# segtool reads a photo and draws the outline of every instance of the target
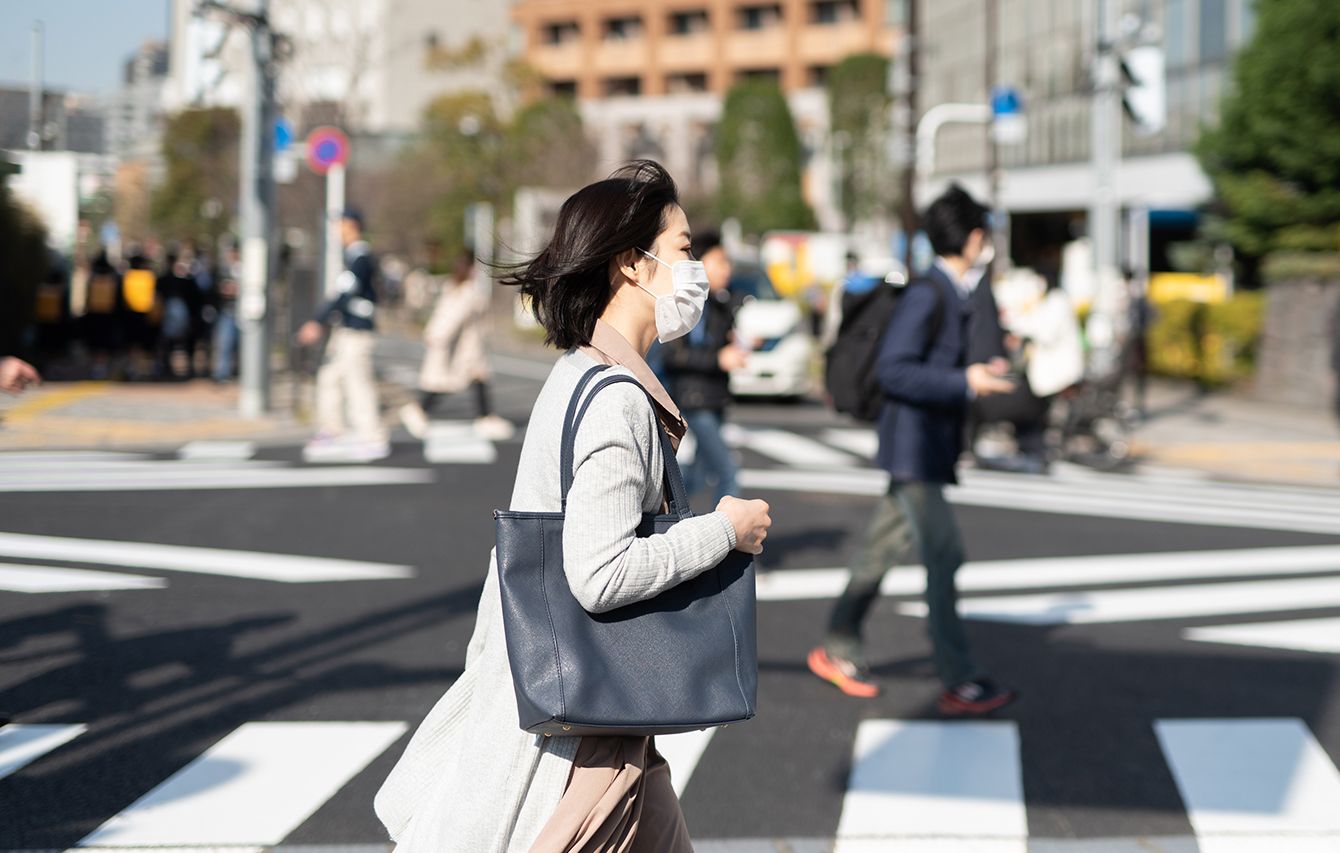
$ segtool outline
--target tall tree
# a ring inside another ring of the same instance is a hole
[[[887,90],[888,60],[879,54],[867,53],[848,56],[831,69],[827,84],[831,129],[837,150],[843,216],[848,228],[854,222],[873,218],[890,209],[897,199],[894,194],[895,184],[888,179],[885,154],[890,98]]]
[[[506,121],[495,113],[489,93],[466,92],[439,98],[426,110],[423,132],[415,142],[403,150],[382,181],[376,204],[379,246],[409,255],[436,268],[445,268],[464,243],[466,207],[478,201],[492,202],[499,212],[505,210],[518,186],[576,187],[585,182],[594,156],[577,111],[570,99],[550,97],[532,101]]]
[[[1196,150],[1216,189],[1226,216],[1226,234],[1241,254],[1252,260],[1279,249],[1340,250],[1340,4],[1326,0],[1272,0],[1257,3],[1257,29],[1251,42],[1239,53],[1232,73],[1232,87],[1222,101],[1219,125],[1203,133]]]
[[[717,134],[717,156],[720,179],[718,205],[721,218],[737,217],[746,233],[756,234],[775,229],[810,229],[815,227],[814,213],[803,198],[801,182],[802,148],[785,96],[776,84],[765,81],[747,81],[736,85],[727,93]]]
[[[169,118],[164,129],[162,149],[166,169],[163,182],[153,194],[150,210],[150,221],[160,235],[168,239],[192,238],[211,246],[219,236],[227,231],[237,210],[240,125],[235,110],[222,108],[186,110]]]
[[[586,183],[595,154],[594,147],[586,136],[581,117],[572,98],[560,96],[548,96],[531,101],[516,113],[507,131],[510,172],[516,186],[574,187]]]

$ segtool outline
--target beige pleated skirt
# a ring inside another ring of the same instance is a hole
[[[530,853],[693,853],[681,807],[671,784],[670,768],[649,737],[585,737],[579,746],[567,787],[557,807],[532,846]]]

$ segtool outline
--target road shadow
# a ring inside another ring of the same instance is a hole
[[[373,611],[348,620],[260,643],[256,638],[297,618],[294,613],[279,612],[201,626],[137,633],[114,630],[106,604],[81,604],[0,623],[0,652],[20,647],[27,639],[40,638],[47,648],[37,655],[66,655],[75,659],[7,689],[0,699],[0,707],[18,722],[90,722],[89,731],[0,782],[0,849],[67,849],[243,723],[276,718],[332,692],[385,690],[453,681],[461,672],[455,666],[404,666],[348,660],[351,655],[439,626],[446,618],[475,612],[482,584],[473,584],[441,594]],[[53,825],[51,815],[64,816]]]

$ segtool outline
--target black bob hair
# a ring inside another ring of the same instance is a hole
[[[990,232],[989,209],[978,202],[959,185],[955,183],[929,205],[922,217],[922,226],[936,255],[950,257],[960,255],[971,232],[978,229]]]
[[[551,241],[535,258],[508,271],[501,283],[518,286],[546,334],[545,343],[565,350],[590,343],[597,318],[603,313],[612,295],[608,263],[621,253],[633,249],[650,251],[658,235],[665,229],[668,210],[679,203],[678,187],[663,166],[651,160],[635,160],[617,170],[606,179],[587,186],[570,196],[560,209]]]

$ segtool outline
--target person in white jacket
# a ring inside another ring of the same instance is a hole
[[[1009,334],[1010,348],[1021,350],[1027,391],[1038,402],[1034,423],[1015,425],[1021,453],[1035,470],[1046,468],[1045,450],[1042,441],[1052,400],[1056,395],[1081,381],[1084,374],[1084,355],[1079,323],[1073,306],[1065,290],[1040,276],[1031,276],[1037,290],[1020,298],[1004,300],[1002,321]]]
[[[434,404],[447,395],[473,390],[477,408],[476,433],[491,440],[506,440],[514,434],[514,426],[493,412],[489,385],[491,374],[485,342],[487,326],[488,295],[476,282],[474,254],[467,250],[459,257],[453,276],[444,285],[425,330],[426,350],[419,377],[420,399],[401,408],[400,417],[409,432],[416,438],[423,438],[428,430],[430,413]]]

